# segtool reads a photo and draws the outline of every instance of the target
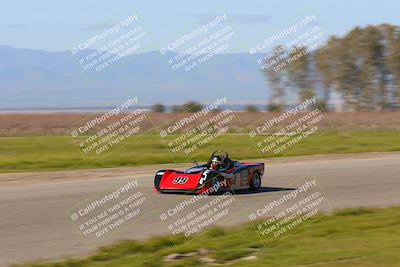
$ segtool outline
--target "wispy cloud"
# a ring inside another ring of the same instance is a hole
[[[240,13],[236,14],[226,14],[227,16],[228,21],[246,24],[252,24],[265,23],[270,21],[271,20],[271,16],[266,14],[249,14]],[[199,24],[203,24],[206,23],[214,17],[222,15],[223,14],[213,13],[206,13],[202,14],[196,14],[192,16],[193,18],[197,19]]]
[[[88,31],[99,31],[107,29],[113,27],[115,24],[107,22],[103,22],[101,23],[97,23],[83,28],[83,30]]]
[[[233,21],[243,23],[253,24],[256,23],[264,23],[269,22],[271,18],[269,15],[263,14],[234,14],[228,17]]]
[[[17,24],[0,24],[0,27],[6,29],[24,29],[28,27],[28,25],[26,24],[21,24],[15,23]]]

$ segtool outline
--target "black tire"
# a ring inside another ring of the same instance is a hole
[[[256,172],[255,172],[252,177],[249,189],[252,191],[259,191],[261,187],[261,177],[260,173]]]

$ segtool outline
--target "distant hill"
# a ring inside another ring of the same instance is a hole
[[[90,71],[85,71],[79,66],[78,58],[73,56],[69,51],[61,52],[50,52],[38,50],[20,49],[7,46],[0,46],[0,109],[11,108],[70,107],[85,107],[116,104],[133,96],[137,96],[141,104],[152,104],[156,102],[175,104],[191,100],[206,102],[226,95],[232,103],[241,103],[248,102],[258,104],[266,103],[268,92],[265,80],[256,62],[258,57],[245,53],[217,55],[199,67],[189,72],[182,70],[173,71],[167,61],[170,56],[161,54],[157,51],[128,56],[100,72]]]

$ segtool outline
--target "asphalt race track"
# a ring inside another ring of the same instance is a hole
[[[169,231],[166,223],[160,219],[160,214],[164,213],[178,204],[193,197],[189,195],[158,194],[152,191],[154,174],[156,170],[170,166],[148,166],[138,168],[30,173],[8,174],[0,174],[0,266],[6,266],[11,263],[42,259],[54,259],[87,254],[100,246],[108,244],[120,239],[138,239],[156,235],[167,234]],[[374,153],[372,154],[300,158],[264,161],[267,165],[267,170],[263,180],[263,187],[260,193],[239,192],[234,196],[234,200],[229,209],[229,215],[216,222],[221,225],[232,225],[249,221],[249,214],[269,202],[292,191],[308,181],[315,179],[326,201],[321,204],[321,210],[328,211],[339,208],[364,206],[381,207],[400,204],[400,153]],[[141,211],[143,215],[137,221],[133,221],[104,237],[90,240],[82,235],[71,220],[69,210],[84,203],[102,193],[116,188],[131,180],[137,180],[138,187],[152,207]],[[185,208],[183,212],[188,213],[202,205],[201,200]],[[220,197],[220,195],[208,196],[207,201]],[[182,168],[190,165],[181,165],[174,168]]]

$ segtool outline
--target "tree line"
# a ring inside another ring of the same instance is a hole
[[[171,111],[177,113],[183,113],[187,112],[189,113],[193,113],[201,111],[204,107],[202,104],[194,101],[189,101],[181,105],[173,105]],[[167,111],[166,107],[162,104],[160,103],[156,103],[151,107],[151,111],[154,112],[158,113],[162,113]],[[244,107],[244,111],[247,112],[259,112],[258,108],[254,105],[249,104]],[[216,109],[212,111],[215,112],[219,112],[222,110],[218,109]]]
[[[326,106],[334,95],[340,99],[345,111],[379,111],[400,109],[400,27],[386,24],[375,26],[368,26],[364,28],[356,27],[342,37],[331,36],[324,45],[312,50],[307,47],[299,46],[287,48],[282,46],[276,46],[264,62],[270,67],[262,69],[269,83],[272,94],[269,100],[269,110],[282,109],[288,105],[287,100],[289,95],[295,94],[300,101],[316,95],[322,105]],[[284,60],[291,63],[286,67],[281,67]]]

